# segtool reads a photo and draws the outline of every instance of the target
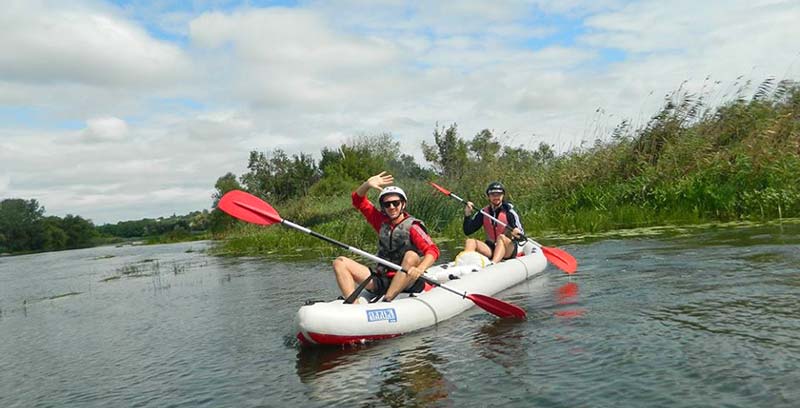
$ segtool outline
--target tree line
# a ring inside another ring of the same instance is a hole
[[[408,181],[423,181],[438,177],[462,180],[479,176],[480,180],[491,175],[494,168],[501,162],[507,171],[524,171],[546,163],[556,157],[553,147],[541,142],[537,150],[530,150],[522,146],[504,146],[489,129],[482,130],[470,140],[464,140],[458,134],[458,127],[455,123],[448,126],[436,127],[433,133],[433,143],[422,142],[423,157],[432,164],[427,168],[419,164],[413,156],[402,152],[400,143],[388,133],[355,137],[335,148],[325,147],[320,151],[320,160],[316,161],[311,155],[304,153],[289,156],[281,148],[268,151],[250,151],[246,173],[239,176],[229,172],[216,181],[213,208],[226,192],[236,189],[244,190],[270,201],[284,202],[308,196],[315,197],[338,196],[348,194],[361,182],[371,176],[385,170],[391,172],[396,179]],[[211,217],[212,230],[219,232],[229,227],[234,221],[215,209]]]
[[[289,156],[281,149],[266,151],[251,151],[247,167],[248,171],[239,177],[229,172],[216,181],[213,208],[225,192],[235,189],[242,189],[265,199],[281,202],[309,195],[320,197],[350,193],[354,187],[367,178],[381,171],[388,170],[399,180],[428,180],[434,177],[442,177],[452,180],[472,178],[476,173],[492,173],[500,162],[507,172],[522,171],[541,166],[555,159],[556,155],[551,145],[540,143],[537,150],[530,150],[522,146],[504,146],[489,129],[482,130],[470,140],[464,140],[458,135],[456,123],[446,127],[436,127],[433,133],[433,143],[422,142],[422,148],[425,159],[432,164],[428,168],[417,163],[413,156],[401,152],[400,143],[387,133],[370,136],[359,136],[335,148],[325,147],[320,152],[321,159],[317,161],[309,154],[302,153]]]
[[[87,247],[92,245],[92,241],[98,234],[92,222],[77,215],[68,215],[62,218],[55,216],[44,216],[45,208],[34,199],[5,199],[0,202],[0,253],[8,252],[47,251]]]
[[[63,217],[45,215],[45,208],[36,199],[25,199],[13,198],[0,201],[0,253],[17,253],[51,251],[89,247],[104,243],[114,242],[130,239],[146,239],[152,242],[172,242],[186,240],[208,231],[211,218],[210,212],[206,210],[192,212],[186,215],[176,215],[152,219],[148,218],[95,226],[92,221],[76,215],[67,215]]]
[[[107,224],[96,227],[97,231],[104,236],[127,238],[161,237],[160,241],[177,241],[184,240],[194,235],[201,234],[208,230],[210,221],[210,212],[206,210],[191,212],[185,215],[173,215],[168,217],[148,218],[118,222],[113,224]]]

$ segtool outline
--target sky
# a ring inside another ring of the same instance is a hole
[[[800,2],[795,0],[653,1],[589,0],[427,1],[371,0],[289,1],[145,0],[2,0],[0,42],[0,198],[37,199],[49,215],[79,215],[98,224],[187,213],[210,208],[215,180],[226,173],[245,173],[249,152],[281,149],[290,154],[309,153],[318,159],[322,147],[334,148],[358,136],[390,133],[405,151],[422,160],[420,142],[432,143],[434,128],[457,123],[460,136],[468,140],[483,129],[490,129],[506,145],[534,148],[543,141],[562,153],[607,136],[612,128],[626,118],[635,126],[646,123],[662,104],[666,95],[678,89],[708,95],[710,103],[724,101],[750,80],[754,87],[768,78],[799,80],[800,76]]]

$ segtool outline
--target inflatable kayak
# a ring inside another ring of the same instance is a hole
[[[318,302],[302,306],[295,317],[297,338],[303,346],[359,344],[377,340],[391,338],[432,326],[459,314],[474,306],[474,302],[438,287],[428,291],[411,295],[403,294],[392,301],[363,304],[345,304],[341,299],[328,302]],[[522,282],[544,271],[547,265],[547,261],[540,248],[527,242],[519,257],[496,264],[485,266],[487,259],[475,253],[464,253],[453,262],[428,268],[426,276],[459,291],[491,296]],[[361,296],[371,299],[371,295],[366,291]]]

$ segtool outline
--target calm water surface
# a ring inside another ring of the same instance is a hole
[[[140,247],[107,247],[34,255],[0,258],[0,407],[344,406],[442,406],[601,407],[798,406],[800,392],[800,225],[716,229],[683,236],[620,239],[562,246],[581,261],[580,272],[571,278],[555,269],[495,296],[527,309],[527,321],[501,321],[477,307],[434,328],[356,349],[299,349],[293,339],[292,320],[303,300],[335,298],[336,290],[327,259],[289,263],[260,259],[230,259],[207,256],[208,242]]]

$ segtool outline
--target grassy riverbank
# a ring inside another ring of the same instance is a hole
[[[635,129],[626,121],[587,147],[583,146],[560,155],[546,154],[547,150],[506,149],[502,155],[465,156],[462,167],[438,172],[434,180],[464,198],[483,204],[483,189],[490,180],[500,180],[505,183],[511,200],[518,208],[528,233],[546,243],[554,236],[592,234],[607,231],[665,225],[679,225],[739,221],[761,222],[800,216],[800,91],[794,83],[785,81],[776,84],[768,80],[761,84],[751,98],[738,97],[717,107],[706,107],[703,97],[678,91],[666,98],[664,107],[644,125]],[[348,194],[321,197],[307,195],[273,204],[283,216],[341,241],[370,250],[375,247],[375,235],[351,206]],[[402,179],[397,182],[406,189],[410,197],[409,211],[427,223],[435,239],[458,247],[463,240],[461,206],[455,201],[436,192],[422,180]],[[241,225],[229,232],[220,251],[233,254],[289,254],[300,251],[334,252],[327,244],[301,233],[278,227],[266,229]],[[480,139],[478,135],[466,145],[472,146]]]

